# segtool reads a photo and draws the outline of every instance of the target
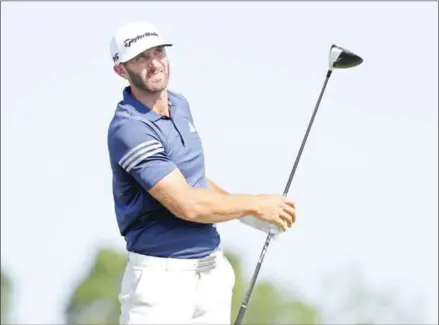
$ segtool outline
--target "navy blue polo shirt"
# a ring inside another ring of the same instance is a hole
[[[147,192],[159,181],[177,167],[191,186],[199,188],[207,188],[204,161],[204,155],[201,140],[195,128],[188,101],[181,95],[168,90],[170,117],[161,116],[139,102],[131,95],[130,86],[123,91],[123,100],[119,102],[108,130],[108,145],[113,181],[113,193],[116,217],[120,232],[125,238],[128,251],[152,256],[182,258],[200,258],[208,255],[220,245],[220,237],[215,225],[187,221],[174,216]]]

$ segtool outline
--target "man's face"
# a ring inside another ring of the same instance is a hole
[[[169,64],[165,49],[165,47],[156,47],[143,52],[131,60],[123,64],[126,72],[126,76],[134,86],[146,92],[153,93],[157,93],[162,91],[167,88],[169,77]]]

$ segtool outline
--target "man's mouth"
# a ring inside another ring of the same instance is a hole
[[[163,75],[163,70],[159,70],[152,73],[149,73],[148,78],[149,79],[154,79],[158,78],[157,79],[162,77]]]

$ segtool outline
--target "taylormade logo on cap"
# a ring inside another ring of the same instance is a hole
[[[157,33],[153,32],[145,32],[145,33],[141,35],[137,35],[135,38],[127,39],[124,42],[124,46],[126,47],[130,47],[132,43],[133,43],[145,37],[151,36],[155,36],[159,37],[159,35]]]
[[[148,49],[160,46],[172,46],[172,44],[164,41],[154,26],[148,22],[133,22],[125,25],[119,28],[114,35],[111,41],[110,48],[110,52],[113,63],[116,65],[130,60]]]

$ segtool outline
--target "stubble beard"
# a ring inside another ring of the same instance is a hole
[[[165,77],[164,86],[158,87],[152,87],[148,86],[148,81],[144,79],[141,75],[132,71],[128,68],[126,68],[127,73],[130,79],[132,84],[137,88],[141,90],[146,93],[152,94],[156,94],[160,93],[167,88],[169,77],[169,66],[167,74],[165,71]]]

